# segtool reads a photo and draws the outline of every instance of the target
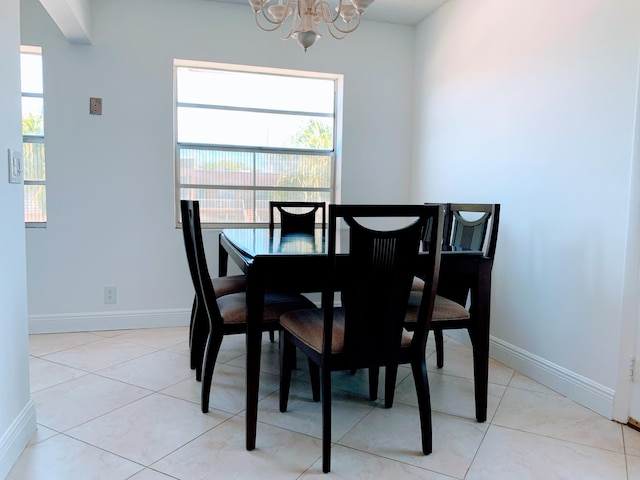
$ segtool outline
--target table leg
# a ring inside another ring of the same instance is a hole
[[[262,328],[264,305],[264,285],[261,277],[255,268],[248,268],[247,273],[247,295],[247,324],[246,345],[247,349],[246,364],[246,449],[251,450],[255,449],[256,438],[260,372],[262,332]]]
[[[227,275],[228,265],[228,252],[224,249],[220,240],[222,233],[219,233],[219,255],[218,272],[218,276],[223,277]]]
[[[486,422],[487,414],[488,389],[489,349],[490,325],[491,267],[490,259],[483,258],[479,260],[478,271],[478,277],[476,307],[474,314],[477,320],[469,331],[473,345],[474,379],[475,398],[476,408],[476,418],[478,422]]]

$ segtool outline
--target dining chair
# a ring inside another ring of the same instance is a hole
[[[190,368],[196,371],[196,380],[201,382],[202,364],[204,349],[208,327],[208,321],[204,310],[204,306],[198,299],[197,290],[192,305],[190,320],[189,336],[190,358]],[[244,274],[211,278],[217,297],[223,296],[229,294],[246,291],[246,278]],[[191,240],[192,234],[192,225],[188,222],[183,221],[182,226],[185,249],[190,272],[195,272],[195,253],[193,250]],[[181,200],[181,208],[182,218],[185,219],[185,210],[188,204],[188,200]],[[198,210],[197,220],[194,224],[199,231],[198,234],[201,235],[200,227],[199,211]]]
[[[466,329],[470,337],[473,351],[475,392],[476,400],[476,417],[478,421],[486,421],[487,384],[488,380],[489,334],[491,283],[491,274],[496,248],[500,215],[500,204],[452,204],[446,204],[444,227],[444,248],[467,250],[480,250],[484,253],[478,260],[484,276],[480,279],[475,272],[458,271],[454,268],[447,268],[444,259],[440,274],[431,325],[435,338],[437,367],[442,369],[444,362],[444,351],[443,330],[458,329]],[[420,279],[414,279],[405,326],[411,331],[416,321],[424,282]],[[447,258],[453,266],[454,257]]]
[[[317,213],[320,209],[322,232],[324,233],[326,226],[326,207],[325,202],[281,201],[270,201],[269,218],[269,229],[273,234],[276,223],[280,223],[281,235],[297,233],[310,234],[313,236],[317,222]],[[276,212],[281,220],[277,222]]]
[[[442,227],[441,209],[435,206],[413,205],[333,205],[329,205],[328,248],[326,271],[327,282],[322,295],[322,309],[309,309],[285,313],[280,318],[281,329],[280,336],[281,375],[280,380],[280,411],[287,410],[292,371],[298,347],[309,359],[313,386],[314,372],[319,372],[320,398],[322,402],[322,468],[325,473],[330,471],[331,421],[331,371],[367,368],[377,376],[381,366],[386,367],[385,404],[392,405],[398,364],[411,364],[418,400],[421,431],[422,453],[428,454],[432,452],[431,408],[425,357],[425,348],[435,297],[440,258]],[[423,255],[425,284],[415,328],[412,334],[403,328],[406,311],[418,255]],[[438,228],[431,229],[433,249],[425,253],[419,251],[422,231],[431,219]],[[348,253],[339,254],[336,245],[340,230],[338,223],[342,220],[347,223],[349,240]],[[402,220],[403,226],[383,229],[369,225],[373,219]],[[342,291],[342,307],[334,307],[334,293],[337,289]]]
[[[208,412],[212,378],[216,360],[222,340],[225,335],[245,333],[247,313],[246,304],[246,292],[230,293],[222,296],[216,295],[214,282],[209,274],[201,231],[199,211],[199,202],[184,199],[181,203],[183,225],[187,223],[189,235],[187,250],[192,257],[194,262],[189,262],[190,271],[196,292],[198,309],[207,320],[194,323],[194,338],[206,338],[205,344],[193,344],[198,348],[202,348],[202,379],[201,408],[204,414]],[[280,327],[278,322],[280,315],[289,310],[316,307],[313,303],[302,295],[268,290],[264,298],[263,331],[271,331]]]

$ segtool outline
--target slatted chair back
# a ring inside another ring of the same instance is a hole
[[[383,352],[392,356],[401,347],[406,307],[418,259],[420,242],[430,223],[441,221],[437,207],[409,206],[350,206],[330,205],[329,259],[335,258],[336,232],[338,219],[342,218],[349,229],[349,249],[348,260],[341,271],[335,272],[343,285],[342,299],[345,310],[344,352],[348,355],[380,356]],[[366,217],[403,218],[412,217],[416,220],[405,226],[391,230],[377,230],[364,225]],[[435,263],[439,263],[439,257],[431,256],[426,271],[433,271]],[[422,342],[421,333],[425,338],[428,326],[423,323],[415,339]],[[429,234],[434,238],[439,237],[442,225],[435,229],[431,228]],[[331,316],[331,308],[326,310]]]

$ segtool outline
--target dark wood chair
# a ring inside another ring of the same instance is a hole
[[[199,205],[197,201],[182,200],[181,204],[183,225],[187,224],[190,237],[186,243],[188,256],[194,260],[189,262],[190,271],[196,292],[198,308],[205,316],[206,322],[197,321],[194,325],[193,338],[206,338],[202,359],[202,384],[201,407],[204,413],[208,412],[211,383],[216,359],[224,335],[246,333],[246,292],[238,292],[217,297],[214,284],[209,274],[200,227]],[[271,331],[279,327],[278,322],[280,315],[290,310],[305,308],[314,308],[314,304],[302,295],[277,292],[270,290],[265,295],[264,303],[263,330]]]
[[[435,337],[438,369],[443,367],[444,355],[443,330],[456,329],[467,329],[473,348],[476,407],[476,417],[478,421],[486,421],[488,377],[491,274],[496,248],[500,214],[500,204],[447,204],[444,225],[444,248],[467,250],[480,250],[484,252],[484,256],[478,256],[476,269],[469,269],[468,265],[473,262],[462,262],[453,255],[447,255],[443,257],[431,326]],[[406,320],[406,329],[412,329],[421,300],[423,281],[417,278],[413,283]]]
[[[208,329],[208,321],[204,309],[204,305],[198,301],[198,295],[194,294],[190,319],[189,339],[190,353],[190,365],[191,369],[196,370],[196,377],[197,381],[201,380],[203,354],[206,341],[206,337]],[[211,278],[217,297],[223,296],[229,294],[246,291],[246,278],[244,274]],[[193,272],[195,268],[195,254],[191,245],[192,232],[190,223],[182,221],[182,225],[185,250],[189,266],[190,272]],[[184,220],[184,213],[187,200],[181,200],[182,217]],[[197,225],[200,230],[200,222],[198,213]]]
[[[313,235],[315,230],[316,224],[321,224],[323,235],[326,227],[326,206],[324,202],[271,201],[269,212],[269,224],[270,232],[273,233],[276,224],[280,223],[281,235],[294,234],[308,234]],[[321,214],[321,219],[319,223],[317,218],[319,209]],[[279,216],[279,223],[277,220]]]
[[[295,361],[296,347],[309,357],[312,385],[317,384],[313,375],[319,375],[322,406],[322,444],[323,472],[330,471],[331,418],[331,371],[368,368],[377,381],[380,366],[386,367],[385,405],[390,406],[393,401],[398,364],[410,363],[417,392],[420,416],[422,452],[427,455],[432,451],[430,398],[425,359],[425,348],[435,296],[440,257],[442,226],[441,208],[435,206],[407,205],[329,205],[327,283],[322,296],[322,308],[288,312],[281,316],[280,349],[281,360],[280,411],[285,412],[287,408],[292,369]],[[422,262],[425,285],[419,312],[413,334],[404,329],[405,315],[417,261]],[[404,226],[391,230],[381,231],[362,225],[369,217],[382,218],[403,217]],[[349,253],[338,255],[336,251],[336,240],[340,218],[349,226]],[[422,232],[431,219],[438,228],[431,229],[431,244],[437,246],[426,253],[418,253]],[[343,307],[334,307],[333,299],[335,290],[342,290]]]

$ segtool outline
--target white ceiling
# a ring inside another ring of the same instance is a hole
[[[368,8],[363,17],[364,19],[415,26],[418,24],[432,12],[449,0],[375,0]],[[250,8],[248,0],[211,0],[216,2],[239,4],[246,5],[249,10]],[[333,4],[337,5],[337,0],[330,0]]]

